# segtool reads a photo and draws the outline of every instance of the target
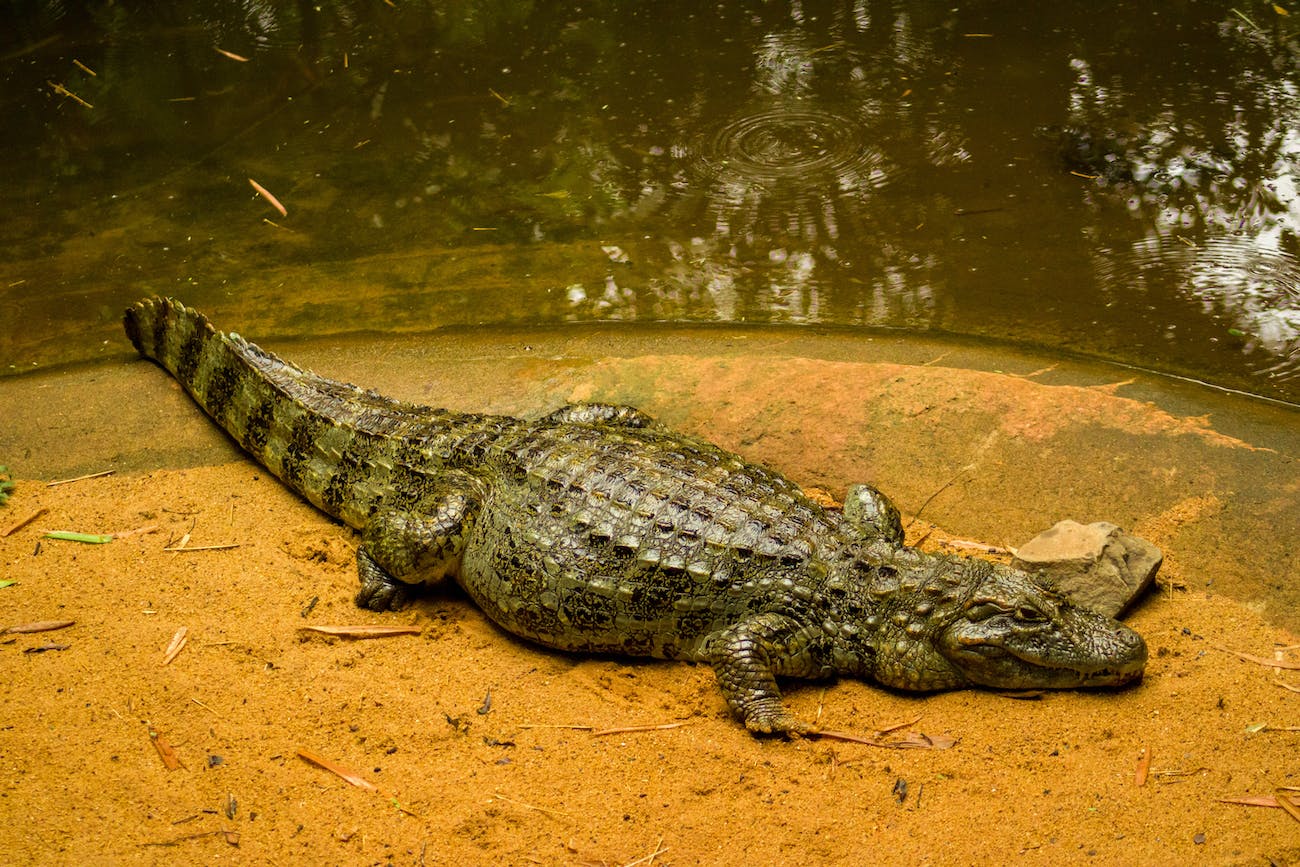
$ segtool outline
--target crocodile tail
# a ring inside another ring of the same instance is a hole
[[[275,452],[274,436],[271,431],[275,405],[285,399],[264,373],[259,373],[256,362],[261,360],[264,365],[274,360],[287,368],[291,367],[233,334],[227,335],[218,331],[204,315],[174,299],[155,296],[139,300],[125,311],[123,323],[127,336],[140,354],[156,362],[171,374],[205,411],[243,447],[262,463],[283,477]]]
[[[371,504],[354,492],[362,456],[373,458],[384,426],[381,413],[366,419],[364,411],[367,394],[360,389],[306,372],[232,333],[219,332],[204,315],[172,298],[143,298],[125,311],[124,330],[139,352],[168,371],[204,411],[261,464],[321,509],[357,527]],[[344,467],[344,455],[353,459]]]
[[[403,402],[305,371],[233,333],[220,333],[202,314],[171,298],[153,297],[140,300],[125,311],[124,329],[137,350],[166,369],[213,419],[266,468],[321,509],[355,527],[363,526],[380,499],[417,498],[420,481],[411,474],[393,472],[413,458],[433,472],[455,452],[466,452],[498,435],[514,421],[503,417],[464,415]]]
[[[182,346],[177,338],[202,332],[206,338],[215,335],[215,329],[203,315],[173,299],[156,296],[140,300],[126,310],[124,316],[124,327],[129,339],[140,354],[157,361],[174,374]]]

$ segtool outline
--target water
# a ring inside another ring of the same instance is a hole
[[[13,374],[63,362],[123,356],[117,311],[142,292],[169,292],[208,309],[250,312],[264,334],[427,331],[449,325],[619,320],[844,325],[982,336],[1137,365],[1293,402],[1300,400],[1300,276],[1296,192],[1299,17],[1224,3],[1054,5],[1030,10],[986,4],[817,3],[545,7],[519,2],[296,4],[120,4],[85,12],[54,2],[8,6],[0,46],[6,183],[0,189],[1,371]],[[254,178],[288,208],[284,218],[247,183]]]

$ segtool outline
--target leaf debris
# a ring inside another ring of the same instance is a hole
[[[173,746],[159,734],[153,726],[148,725],[148,734],[165,768],[171,772],[184,767]]]
[[[380,788],[350,769],[324,757],[313,751],[300,747],[295,753],[301,758],[308,762],[333,773],[355,787],[380,794],[388,800],[393,807],[399,811],[415,818],[420,818],[418,814],[402,805],[394,793]]]
[[[1141,787],[1145,786],[1148,780],[1152,758],[1152,751],[1150,747],[1144,745],[1139,752],[1135,773],[1134,782],[1137,787]]]
[[[31,634],[62,629],[74,625],[75,621],[69,620],[53,620],[49,621],[39,621],[16,625],[5,628],[2,634]]]
[[[171,641],[165,651],[163,660],[161,664],[165,666],[169,664],[177,657],[188,641],[188,628],[185,626],[181,626],[174,635]]]
[[[295,753],[301,758],[310,763],[329,771],[355,787],[368,791],[379,792],[379,787],[362,777],[356,772],[330,760],[313,751],[300,747]]]
[[[287,210],[283,204],[267,189],[252,178],[247,178],[248,182],[256,192],[274,207],[279,212],[282,217],[287,217]]]
[[[54,530],[56,531],[48,531],[43,534],[46,539],[75,542],[86,544],[105,544],[113,540],[114,536],[110,534],[95,534],[72,531]]]

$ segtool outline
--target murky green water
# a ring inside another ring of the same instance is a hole
[[[1300,155],[1300,8],[1220,2],[1014,6],[976,3],[534,4],[525,2],[121,3],[82,4],[5,4],[0,38],[5,184],[0,187],[0,370],[12,374],[66,361],[124,357],[117,312],[133,297],[156,290],[257,327],[261,335],[422,332],[449,325],[607,320],[827,324],[977,335],[1126,362],[1291,401],[1300,400],[1300,277],[1294,175]],[[252,177],[286,207],[285,217],[248,184]]]

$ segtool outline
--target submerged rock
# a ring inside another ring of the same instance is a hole
[[[1151,543],[1128,533],[1112,523],[1100,522],[1084,525],[1072,520],[1063,520],[1019,548],[1013,566],[1046,577],[1060,592],[1074,603],[1113,617],[1125,610],[1152,583],[1162,561],[1162,551]]]

